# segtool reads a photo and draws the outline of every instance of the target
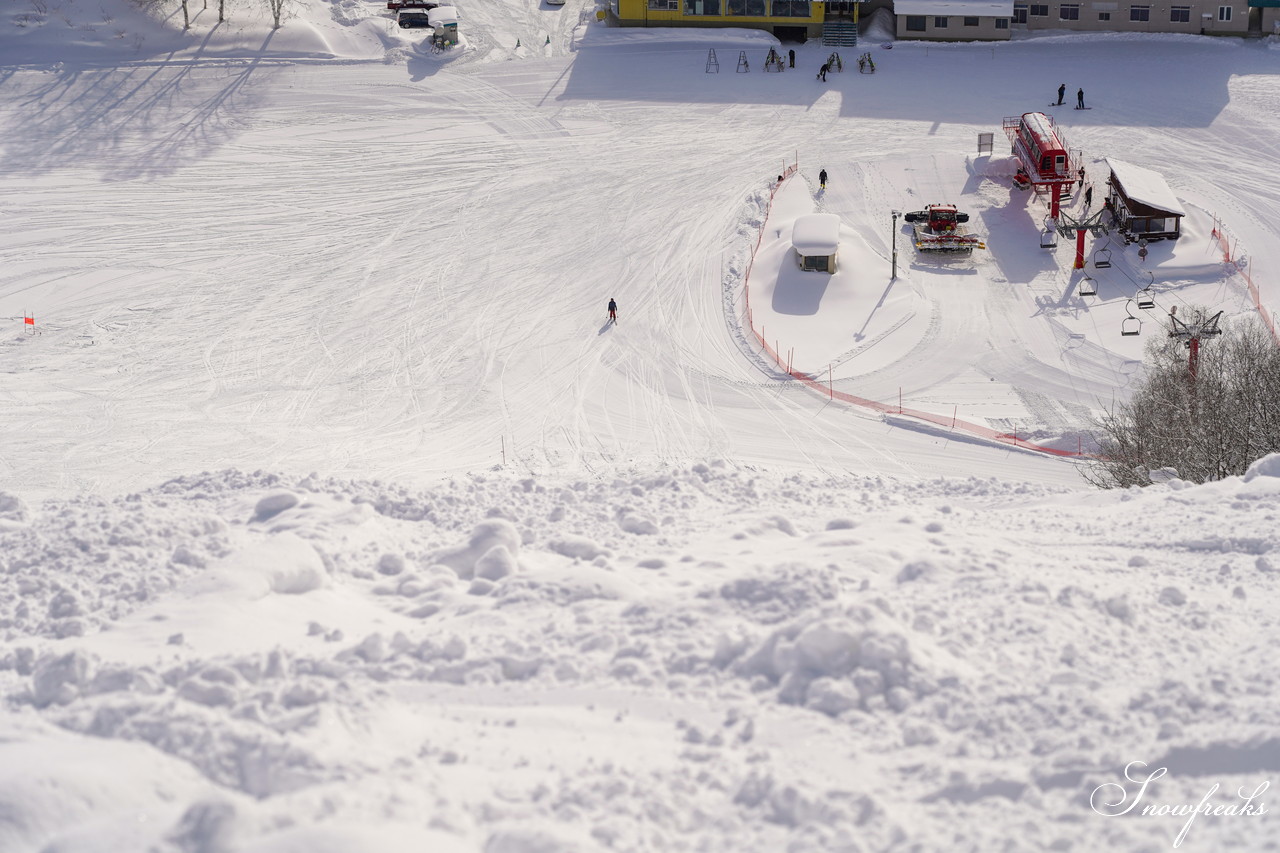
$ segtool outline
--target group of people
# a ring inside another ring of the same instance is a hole
[[[1064,83],[1059,86],[1057,93],[1058,99],[1055,105],[1063,105],[1066,91],[1066,84]],[[1077,90],[1077,102],[1076,109],[1085,109],[1084,96],[1083,87]]]

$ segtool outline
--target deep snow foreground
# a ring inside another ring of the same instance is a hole
[[[117,500],[73,499],[31,507],[4,495],[0,563],[0,686],[8,706],[0,739],[0,850],[102,850],[375,851],[799,850],[1166,850],[1185,820],[1103,816],[1107,783],[1122,783],[1130,761],[1170,770],[1144,794],[1150,804],[1198,802],[1215,783],[1220,805],[1278,775],[1274,600],[1280,591],[1280,457],[1268,457],[1243,478],[1086,495],[975,478],[917,481],[765,475],[714,462],[606,481],[476,476],[419,492],[386,484],[225,473],[185,477]],[[1200,816],[1181,850],[1276,850],[1270,815]]]

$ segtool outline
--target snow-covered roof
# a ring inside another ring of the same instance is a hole
[[[895,15],[969,16],[1012,17],[1014,0],[894,0],[893,8]]]
[[[1179,215],[1186,215],[1165,180],[1159,173],[1115,158],[1106,158],[1105,162],[1129,199],[1160,210]]]
[[[793,230],[792,241],[795,248],[801,255],[809,256],[830,255],[836,252],[839,241],[840,217],[833,214],[809,214],[796,219]]]
[[[440,6],[429,11],[428,16],[428,21],[431,26],[438,26],[448,24],[456,24],[458,21],[458,14],[456,8],[452,6]]]

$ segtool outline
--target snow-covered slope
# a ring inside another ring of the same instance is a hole
[[[841,403],[791,381],[760,351],[750,327],[843,393],[1086,450],[1091,414],[1125,395],[1168,309],[1206,303],[1241,317],[1253,309],[1242,275],[1223,267],[1219,232],[1273,305],[1268,271],[1280,269],[1275,187],[1242,164],[1277,160],[1276,56],[1272,42],[1129,36],[1036,37],[998,45],[876,45],[877,73],[812,77],[830,49],[797,45],[797,71],[759,72],[772,38],[757,31],[622,31],[595,24],[595,5],[473,0],[460,4],[462,45],[436,54],[372,0],[298,3],[279,31],[258,7],[193,5],[189,32],[172,3],[157,18],[111,0],[14,1],[0,10],[0,320],[0,653],[0,852],[632,851],[1159,850],[1174,842],[1187,817],[1120,817],[1143,763],[1166,769],[1141,804],[1233,804],[1280,773],[1276,733],[1277,460],[1265,459],[1245,478],[1099,494],[1084,489],[1072,462],[1012,449],[963,430]],[[1043,103],[1061,80],[1087,89],[1094,110],[1058,116],[1099,187],[1106,155],[1161,171],[1188,212],[1186,238],[1142,257],[1119,245],[1096,298],[1081,298],[1067,251],[1038,248],[1043,205],[1009,189],[1010,159],[974,155],[976,135]],[[963,205],[992,248],[962,264],[915,258],[887,215],[938,200]],[[814,210],[841,216],[845,267],[821,288],[792,271],[787,224]],[[1275,850],[1265,814],[1197,815],[1180,850]],[[1159,303],[1137,338],[1120,338],[1119,322],[1150,271]],[[1179,99],[1152,98],[1129,84],[1155,74]],[[621,304],[620,326],[603,324],[609,297]]]
[[[226,473],[191,476],[118,500],[49,501],[39,510],[6,500],[0,620],[8,634],[0,681],[8,705],[0,754],[0,850],[162,850],[379,850],[413,845],[449,850],[706,850],[1071,849],[1078,843],[1120,850],[1158,849],[1175,836],[1182,820],[1115,820],[1089,810],[1089,794],[1139,759],[1170,770],[1148,800],[1195,803],[1216,782],[1220,803],[1276,774],[1276,676],[1265,651],[1278,640],[1272,605],[1280,591],[1275,514],[1280,501],[1280,459],[1272,456],[1247,477],[1194,488],[1175,480],[1146,490],[1083,496],[980,479],[906,481],[751,474],[717,462],[609,482],[479,475],[420,493],[389,485]],[[1200,817],[1183,850],[1265,850],[1274,842],[1264,817]],[[1231,530],[1203,527],[1223,507],[1231,507]]]

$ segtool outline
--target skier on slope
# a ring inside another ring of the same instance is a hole
[[[826,185],[828,177],[825,168],[820,171],[819,177],[820,187],[825,190]]]
[[[1057,105],[1062,105],[1064,102],[1066,87],[1065,82],[1059,86],[1057,92],[1058,96]]]
[[[1077,104],[1076,109],[1085,109],[1084,98],[1084,93],[1082,88],[1080,88],[1077,93]]]
[[[607,306],[608,312],[608,317],[609,321],[616,325],[617,323],[617,318],[616,314],[617,306],[614,299],[610,298]]]

